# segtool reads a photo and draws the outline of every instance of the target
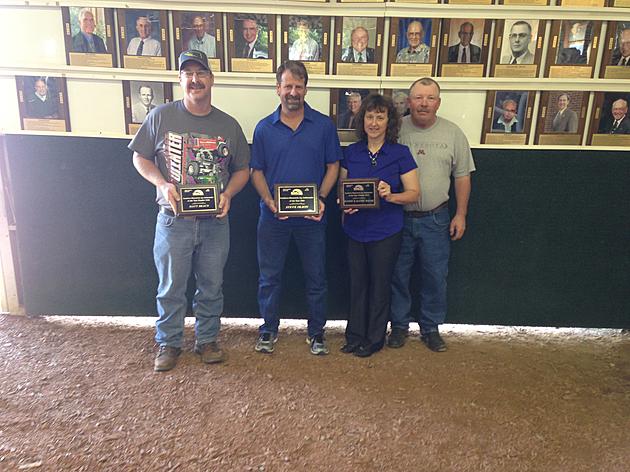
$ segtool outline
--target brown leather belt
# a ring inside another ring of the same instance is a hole
[[[420,218],[424,217],[429,216],[448,206],[448,201],[446,201],[435,208],[431,210],[427,211],[406,211],[404,212],[405,216],[412,218]]]
[[[198,216],[192,215],[188,216],[188,215],[184,216],[180,215],[180,216],[175,215],[175,214],[172,210],[167,208],[161,205],[160,209],[160,213],[162,213],[166,215],[171,217],[175,217],[188,220],[201,220],[213,218],[216,216],[214,215],[208,215]]]

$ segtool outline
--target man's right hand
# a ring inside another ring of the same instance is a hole
[[[278,216],[277,213],[278,211],[273,198],[269,197],[270,198],[265,198],[264,201],[265,204],[272,213],[272,214],[276,216],[276,218],[280,220],[285,220],[289,218],[285,216],[283,217]]]
[[[179,195],[176,188],[174,184],[167,182],[165,182],[158,187],[163,196],[166,198],[172,209],[173,213],[177,214],[177,203],[180,199]]]

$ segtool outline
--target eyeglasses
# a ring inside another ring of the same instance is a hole
[[[206,70],[202,70],[200,71],[183,71],[179,74],[184,77],[188,79],[192,79],[195,75],[197,79],[203,79],[208,78],[211,76],[211,72]]]

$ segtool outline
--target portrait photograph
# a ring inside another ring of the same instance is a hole
[[[310,74],[326,74],[328,70],[330,27],[330,17],[294,15],[282,16],[282,60],[301,60]]]
[[[500,58],[500,64],[510,64],[508,65],[522,64],[527,65],[534,64],[535,58],[539,24],[539,20],[505,20],[503,34]]]
[[[523,145],[527,144],[531,122],[532,109],[535,92],[523,91],[488,91],[487,95],[482,138],[481,142],[488,144],[504,144]]]
[[[567,78],[591,78],[593,74],[595,61],[597,54],[595,47],[599,44],[599,33],[601,26],[601,21],[585,20],[559,20],[552,23],[547,62],[548,77]]]
[[[390,41],[388,57],[390,76],[433,76],[435,61],[437,53],[437,38],[440,21],[427,18],[391,18],[390,23]]]
[[[630,135],[630,118],[628,115],[628,107],[630,103],[630,92],[599,92],[596,98],[596,110],[594,124],[595,126],[595,120],[598,120],[597,127],[593,126],[598,134],[611,134]]]
[[[275,43],[274,39],[275,29],[275,15],[237,13],[228,15],[230,66],[230,71],[245,72],[274,72]]]
[[[601,78],[630,78],[630,21],[619,21],[617,22],[609,22],[602,64]]]
[[[89,7],[62,7],[62,16],[64,23],[66,53],[67,63],[71,65],[78,65],[98,67],[113,67],[115,52],[113,36],[114,25],[112,9]]]
[[[337,17],[336,22],[337,33],[335,59],[336,57],[336,73],[343,75],[377,75],[380,71],[380,61],[382,54],[382,37],[383,19],[371,17]]]
[[[181,52],[188,50],[198,50],[204,52],[208,58],[209,64],[212,70],[216,72],[223,71],[222,63],[223,53],[223,16],[221,13],[193,11],[195,12],[179,11],[173,11],[174,36],[175,57],[178,57]]]
[[[374,92],[378,90],[366,89],[344,88],[342,89],[331,89],[330,93],[331,105],[331,119],[336,123],[340,140],[346,142],[356,141],[355,128],[356,124],[355,120],[363,99]]]
[[[70,131],[69,115],[68,110],[66,83],[64,78],[44,76],[16,76],[16,84],[22,129],[27,130],[54,131]]]
[[[134,134],[150,112],[158,106],[172,101],[172,83],[141,81],[123,81],[123,92],[125,103],[125,118],[128,134]]]
[[[440,54],[442,76],[470,76],[480,77],[484,75],[488,51],[489,31],[490,22],[483,19],[464,19],[454,18],[443,20],[442,31],[442,48]]]
[[[147,69],[168,69],[168,23],[165,11],[155,10],[125,9],[118,12],[118,20],[120,32],[120,50],[124,67]]]
[[[584,128],[587,103],[589,92],[577,91],[550,91],[541,93],[538,122],[538,144],[570,144],[577,145],[581,144],[581,139]]]

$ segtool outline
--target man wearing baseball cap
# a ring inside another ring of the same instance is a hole
[[[236,120],[211,104],[211,89],[215,81],[206,56],[202,51],[188,50],[179,55],[179,81],[184,99],[161,105],[151,111],[128,146],[133,152],[133,163],[140,175],[156,187],[156,201],[159,207],[153,251],[159,282],[156,299],[158,316],[155,339],[160,348],[154,362],[154,371],[167,371],[175,366],[183,344],[185,315],[187,306],[186,289],[191,270],[195,277],[196,289],[192,303],[195,325],[195,350],[206,364],[224,361],[224,354],[217,342],[223,305],[223,271],[229,251],[229,228],[228,215],[232,198],[246,185],[249,177],[249,148],[241,127]],[[176,216],[176,209],[179,198],[175,185],[169,182],[167,176],[167,137],[169,133],[181,136],[183,143],[226,143],[228,151],[220,154],[212,153],[213,149],[206,149],[206,153],[213,161],[205,181],[216,183],[220,188],[219,213],[215,216]]]

